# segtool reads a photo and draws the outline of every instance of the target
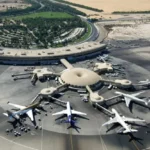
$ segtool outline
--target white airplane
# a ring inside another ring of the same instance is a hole
[[[63,115],[58,118],[54,120],[56,120],[63,119],[61,118],[67,117],[67,121],[66,119],[65,123],[70,123],[70,127],[66,128],[68,129],[70,128],[81,129],[79,127],[75,126],[75,122],[76,123],[74,119],[76,117],[78,117],[84,119],[88,119],[82,116],[79,115],[87,115],[87,114],[82,112],[76,111],[71,109],[70,105],[70,101],[69,103],[68,101],[66,105],[67,109],[56,113],[52,114],[53,116],[58,115]]]
[[[129,107],[131,101],[140,102],[142,102],[146,104],[144,105],[148,105],[149,101],[146,101],[146,99],[143,99],[137,98],[137,96],[145,92],[146,91],[144,91],[137,93],[131,94],[127,94],[117,91],[115,93],[122,97],[123,97],[123,99],[125,102],[127,107]]]
[[[99,56],[98,57],[99,60],[104,62],[108,60],[109,56],[108,54],[103,54],[105,55]]]
[[[114,118],[110,118],[110,120],[102,125],[103,126],[116,123],[119,123],[122,127],[123,128],[119,129],[117,133],[124,133],[125,134],[126,133],[137,132],[138,130],[130,128],[132,127],[125,122],[145,122],[145,120],[138,119],[130,118],[124,116],[120,116],[118,112],[114,109],[112,109],[112,113],[115,115]]]
[[[8,102],[8,104],[15,107],[19,109],[18,111],[14,112],[7,111],[7,113],[3,113],[4,115],[8,117],[17,119],[17,121],[20,117],[20,115],[27,114],[27,115],[33,123],[35,120],[34,121],[33,111],[39,112],[40,111],[36,108],[39,107],[40,107],[40,102],[35,103],[28,106],[23,106],[15,104]]]
[[[142,85],[150,85],[150,80],[148,79],[144,80],[146,81],[139,81],[139,84]]]

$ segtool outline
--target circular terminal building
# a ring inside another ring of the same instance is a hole
[[[68,69],[64,70],[60,77],[60,81],[61,80],[63,84],[67,84],[73,87],[80,88],[88,86],[94,86],[98,84],[100,84],[101,78],[98,74],[90,70],[83,68],[70,68],[72,69]]]
[[[61,75],[59,80],[62,84],[66,84],[70,87],[74,89],[86,88],[87,92],[88,90],[89,95],[89,99],[92,104],[95,103],[103,102],[104,98],[97,93],[98,92],[94,92],[90,89],[94,89],[102,86],[102,80],[101,76],[100,76],[96,73],[95,72],[85,68],[72,68],[74,67],[67,69],[63,71]]]

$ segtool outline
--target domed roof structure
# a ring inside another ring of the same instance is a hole
[[[70,85],[73,86],[81,87],[89,85],[90,86],[98,83],[101,79],[101,77],[96,73],[90,70],[83,68],[70,68],[72,69],[67,69],[63,72],[61,76],[61,80],[65,83]]]

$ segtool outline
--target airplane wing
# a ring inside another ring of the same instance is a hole
[[[129,107],[131,100],[131,99],[125,96],[124,95],[124,99],[127,107]]]
[[[56,115],[67,114],[67,110],[65,110],[52,114],[53,116]]]
[[[107,122],[102,125],[103,126],[111,124],[116,123],[118,122],[116,118],[112,118],[114,119],[111,119]]]
[[[143,92],[140,92],[132,94],[131,95],[135,97],[145,92],[146,91],[141,91]]]
[[[26,112],[26,113],[31,120],[32,121],[34,121],[33,113],[32,109]]]
[[[2,114],[8,117],[8,114],[6,113],[4,113]]]
[[[7,103],[10,105],[20,109],[25,109],[27,107],[19,105],[11,103]]]
[[[73,114],[82,115],[88,115],[86,113],[78,112],[80,111],[71,110],[72,115]]]
[[[146,81],[139,81],[139,83],[141,83],[145,84],[149,82],[150,82],[149,79],[144,80]]]
[[[130,122],[145,122],[145,120],[138,119],[125,117],[122,117],[123,121],[127,122],[125,121]]]

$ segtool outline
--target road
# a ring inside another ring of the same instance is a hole
[[[99,34],[99,32],[95,25],[92,23],[88,21],[87,20],[85,17],[81,16],[79,16],[82,20],[89,24],[90,24],[92,31],[90,37],[89,37],[85,40],[81,42],[80,43],[82,43],[90,41],[94,41],[98,38]],[[54,0],[48,0],[55,3],[59,3],[63,5],[67,5],[69,4],[65,4],[57,1],[57,2]],[[70,7],[72,6],[70,5],[69,5]],[[75,43],[78,44],[79,44],[79,43]]]
[[[96,28],[94,24],[88,21],[87,20],[88,25],[89,23],[90,25],[92,29],[92,30],[91,34],[89,38],[84,41],[86,42],[91,41],[95,41],[98,37],[99,36],[99,32],[97,28]]]

